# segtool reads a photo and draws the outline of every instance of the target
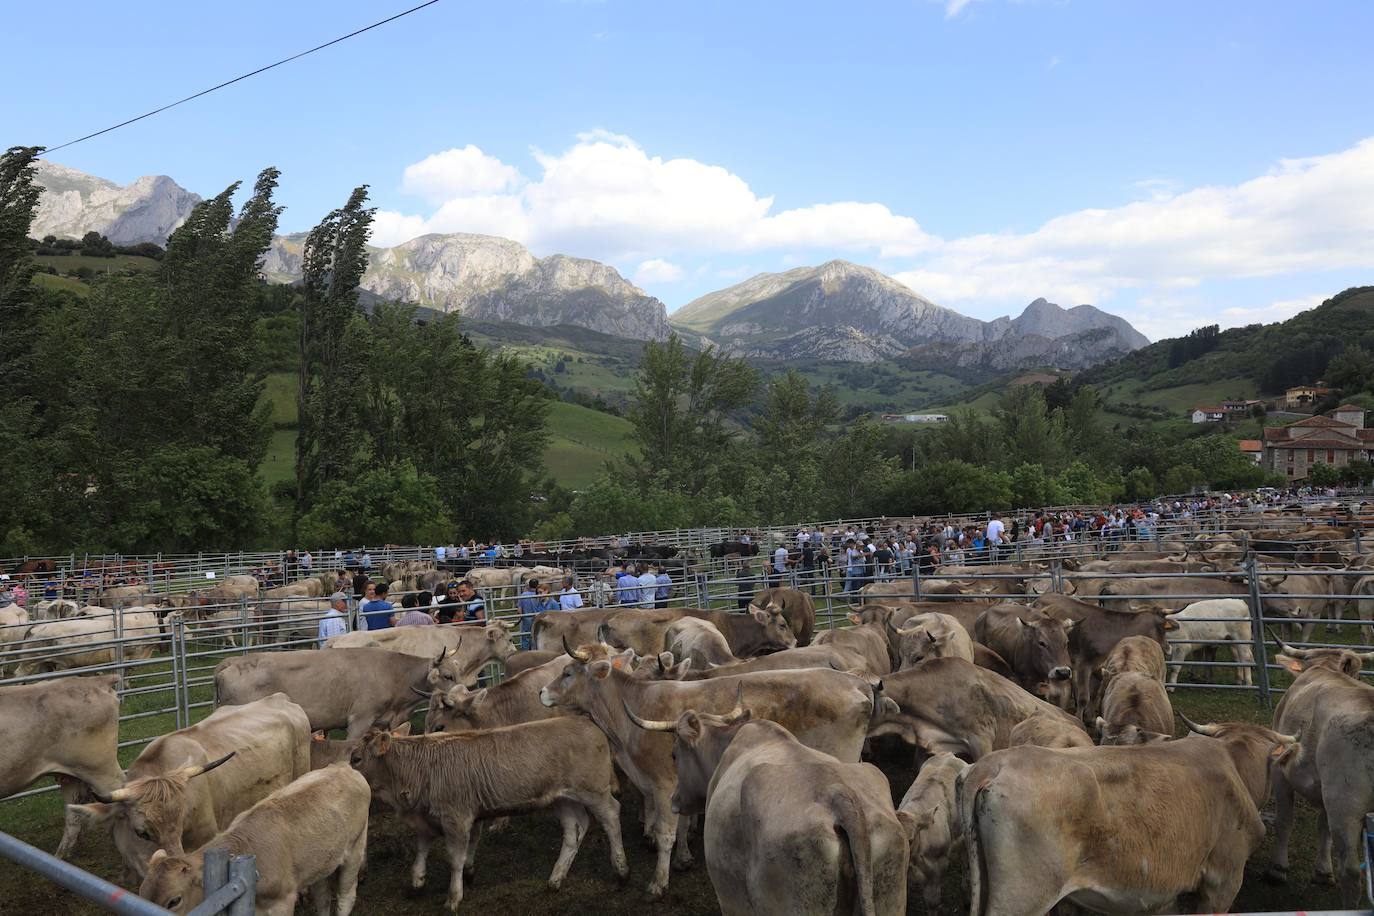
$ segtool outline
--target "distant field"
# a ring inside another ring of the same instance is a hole
[[[545,454],[545,463],[552,476],[563,486],[575,489],[588,485],[601,473],[604,463],[610,459],[623,457],[637,450],[632,438],[632,425],[624,419],[569,403],[559,402],[552,406],[549,416],[550,442]]]
[[[128,269],[147,270],[155,269],[159,262],[151,258],[129,255],[117,255],[111,258],[93,257],[81,255],[53,256],[37,255],[33,258],[40,268],[52,267],[62,273],[84,267],[100,272],[115,271]]]
[[[89,286],[78,279],[69,277],[55,276],[41,273],[35,275],[34,282],[40,285],[51,289],[67,291],[83,297],[88,293]]]
[[[1161,389],[1146,389],[1137,379],[1109,384],[1103,391],[1107,402],[1126,403],[1140,403],[1176,411],[1181,415],[1197,406],[1214,406],[1223,400],[1259,398],[1259,390],[1252,379],[1240,377],[1234,377],[1213,382],[1193,384]]]

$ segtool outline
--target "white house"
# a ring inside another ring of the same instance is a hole
[[[1194,408],[1191,414],[1191,419],[1193,423],[1220,422],[1224,420],[1226,416],[1226,412],[1222,407],[1212,406],[1200,406]]]

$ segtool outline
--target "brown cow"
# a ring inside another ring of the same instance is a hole
[[[1017,682],[1027,690],[1043,682],[1067,682],[1071,676],[1067,637],[1074,623],[1016,604],[1001,604],[988,609],[975,624],[974,637],[995,652],[1009,664]],[[1059,694],[1069,702],[1068,691],[1060,690]]]
[[[1332,882],[1332,848],[1344,905],[1348,908],[1358,907],[1361,890],[1360,860],[1363,816],[1374,808],[1374,687],[1358,679],[1363,661],[1374,661],[1374,653],[1335,649],[1299,649],[1280,643],[1282,651],[1276,660],[1298,676],[1275,710],[1275,728],[1301,734],[1302,748],[1280,768],[1275,789],[1277,812],[1270,877],[1286,880],[1295,793],[1317,808],[1319,836],[1314,883]]]
[[[1180,894],[1197,893],[1200,912],[1226,912],[1241,884],[1247,858],[1265,837],[1258,809],[1266,796],[1268,760],[1291,756],[1297,740],[1253,724],[1198,726],[1208,736],[1139,747],[1099,747],[1058,750],[1027,746],[992,754],[974,764],[959,785],[959,805],[970,870],[973,914],[1044,914],[1063,900],[1101,912],[1154,912],[1170,907]]]
[[[539,699],[539,692],[558,675],[568,660],[567,656],[561,655],[539,667],[528,669],[493,686],[473,691],[462,685],[455,685],[446,690],[436,689],[431,695],[425,726],[426,733],[461,732],[512,725],[561,716],[562,711],[544,706]]]
[[[927,759],[899,804],[897,815],[907,836],[909,847],[909,862],[907,876],[909,891],[919,889],[929,913],[938,911],[945,874],[952,856],[962,851],[963,842],[959,824],[956,800],[956,785],[958,777],[969,767],[968,763],[950,754],[942,753]]]
[[[612,865],[622,882],[630,873],[621,840],[618,803],[612,793],[614,774],[607,739],[594,725],[579,717],[571,716],[473,732],[395,738],[387,731],[371,731],[352,758],[353,767],[364,775],[376,798],[392,806],[417,832],[417,853],[411,871],[412,888],[423,888],[430,844],[436,836],[443,836],[452,868],[447,905],[454,912],[462,901],[465,872],[472,872],[476,848],[470,835],[477,820],[551,807],[563,826],[563,844],[548,883],[552,889],[559,889],[585,836],[590,811],[608,836]],[[518,761],[518,765],[502,765],[500,761]]]
[[[815,627],[815,607],[811,596],[804,591],[787,587],[777,587],[763,590],[757,593],[751,602],[752,606],[767,610],[778,609],[788,621],[790,627],[796,638],[796,646],[801,647],[810,645]]]
[[[1173,712],[1162,680],[1149,673],[1129,671],[1115,675],[1105,687],[1102,705],[1103,714],[1096,721],[1102,745],[1120,745],[1143,744],[1166,740],[1173,735]]]

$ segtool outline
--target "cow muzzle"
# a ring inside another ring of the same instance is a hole
[[[1057,680],[1065,680],[1070,678],[1071,674],[1071,668],[1066,666],[1060,666],[1051,670],[1050,675],[1051,678]]]

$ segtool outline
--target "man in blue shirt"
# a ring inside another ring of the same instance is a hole
[[[366,628],[369,632],[392,627],[391,617],[395,606],[387,600],[389,586],[385,581],[375,585],[375,599],[361,604],[360,611],[367,623]]]
[[[672,581],[669,575],[667,574],[663,565],[659,563],[656,573],[655,606],[658,608],[665,608],[671,593]]]
[[[523,649],[529,649],[533,623],[536,615],[546,610],[555,610],[559,608],[556,601],[551,600],[546,587],[541,587],[539,580],[531,579],[516,601],[520,614],[521,645]]]
[[[637,577],[628,571],[624,563],[621,563],[615,574],[617,603],[624,606],[635,606],[639,600],[639,582]]]

